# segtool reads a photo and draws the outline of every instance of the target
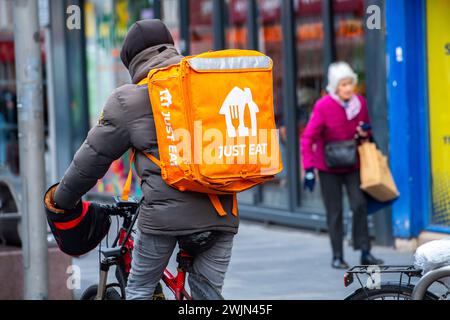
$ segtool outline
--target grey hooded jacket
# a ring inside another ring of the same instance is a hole
[[[139,229],[145,233],[172,235],[182,235],[209,230],[218,230],[228,232],[237,233],[240,218],[231,215],[232,197],[228,195],[219,197],[224,208],[228,213],[225,217],[220,217],[215,211],[207,195],[193,192],[181,192],[168,186],[161,178],[159,168],[139,151],[143,151],[159,157],[153,115],[146,85],[139,86],[135,85],[145,77],[151,69],[178,63],[182,57],[178,53],[174,46],[165,44],[148,48],[136,55],[129,65],[129,70],[133,84],[126,84],[113,91],[107,101],[97,125],[90,130],[86,139],[76,154],[65,174],[55,193],[55,201],[58,206],[64,209],[73,208],[80,198],[96,184],[97,180],[103,177],[113,161],[119,158],[130,148],[136,148],[135,168],[140,179],[143,197],[138,224]]]

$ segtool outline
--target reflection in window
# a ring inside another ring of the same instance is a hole
[[[297,1],[295,6],[296,24],[296,42],[298,66],[297,79],[297,115],[298,137],[299,140],[309,120],[314,104],[321,96],[324,83],[324,61],[323,57],[324,43],[324,33],[322,17],[322,0]],[[320,186],[317,180],[316,186],[313,192],[307,191],[300,188],[301,207],[316,210],[324,209],[321,198]],[[304,176],[304,167],[303,169],[300,153],[300,176],[299,178],[302,183]]]
[[[364,60],[364,0],[333,0],[334,25],[334,29],[336,49],[336,60],[348,62],[358,75],[359,80],[357,89],[360,94],[365,94],[365,83]]]
[[[283,119],[282,82],[283,76],[282,72],[283,68],[282,36],[281,17],[281,0],[258,0],[259,18],[259,36],[260,50],[272,58],[273,62],[274,90],[274,108],[277,127],[280,128],[280,146],[284,167],[285,169],[273,180],[267,183],[262,186],[262,204],[269,207],[283,208],[287,208],[288,204],[287,179],[286,161],[287,153],[293,150],[287,150]]]
[[[174,40],[175,46],[180,53],[180,39],[179,26],[180,28],[179,21],[180,21],[179,16],[179,0],[163,0],[162,3],[162,20],[168,28]]]
[[[213,4],[212,0],[196,0],[189,2],[190,26],[189,25],[190,33],[190,54],[198,54],[207,51],[211,50],[213,47],[213,39],[212,16]]]
[[[128,1],[124,0],[86,0],[84,4],[85,23],[86,51],[88,83],[88,94],[89,100],[88,104],[91,126],[95,125],[107,98],[114,89],[126,83],[130,83],[130,76],[127,69],[123,65],[120,59],[120,51],[125,37],[130,26],[135,22],[142,19],[149,19],[155,17],[153,1],[145,0]],[[128,173],[128,155],[113,162],[104,178],[99,181],[95,188],[96,192],[112,194],[120,194]],[[135,195],[139,197],[141,193],[138,183],[133,183]]]
[[[247,49],[247,30],[246,26],[247,18],[247,0],[227,0],[226,2],[227,14],[225,36],[226,48],[243,49]]]
[[[18,121],[16,76],[15,63],[14,40],[13,1],[0,0],[0,176],[5,174],[16,176],[20,175],[19,154]],[[43,105],[44,117],[45,137],[47,140],[48,132],[48,127],[46,90],[46,58],[44,40],[44,33],[42,32],[39,39],[41,50],[43,89]],[[39,9],[43,12],[49,9],[39,3]],[[40,21],[42,25],[47,22],[43,13]],[[48,150],[46,150],[46,156],[48,156]]]
[[[299,69],[297,76],[297,96],[298,100],[297,119],[299,134],[299,139],[309,120],[313,106],[322,95],[326,94],[324,86],[325,82],[323,51],[324,34],[322,16],[322,0],[299,0],[296,7],[297,25],[297,56]],[[336,60],[348,62],[358,74],[359,78],[358,91],[363,94],[365,93],[364,71],[364,32],[363,23],[364,7],[363,0],[333,0],[332,6],[334,21],[334,28]],[[313,193],[301,190],[301,206],[316,211],[324,211],[320,193],[320,186],[318,182]],[[303,168],[300,160],[300,178],[303,182]],[[343,203],[347,206],[347,199]]]
[[[0,1],[0,174],[8,172],[18,176],[19,170],[17,127],[16,79],[15,75],[14,52],[14,42],[12,13],[13,9],[13,2]]]

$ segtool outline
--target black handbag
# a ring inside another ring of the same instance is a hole
[[[325,158],[326,164],[328,168],[342,168],[351,167],[355,165],[357,161],[357,141],[353,139],[349,140],[330,142],[325,145]]]

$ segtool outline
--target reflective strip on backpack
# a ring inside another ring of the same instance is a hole
[[[270,67],[271,63],[269,57],[265,56],[242,56],[238,57],[233,57],[211,58],[193,58],[189,60],[189,62],[192,68],[197,71],[206,70],[228,70],[251,69],[266,69]]]

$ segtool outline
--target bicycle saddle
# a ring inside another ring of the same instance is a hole
[[[182,250],[186,251],[189,255],[194,256],[203,252],[207,250],[213,246],[221,233],[220,231],[203,231],[205,232],[200,232],[182,236],[177,237],[179,246]]]

